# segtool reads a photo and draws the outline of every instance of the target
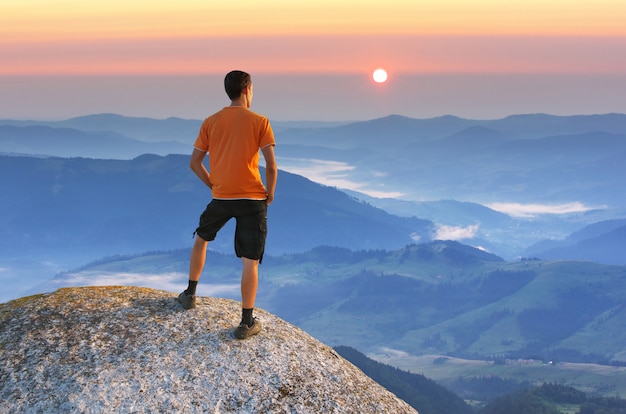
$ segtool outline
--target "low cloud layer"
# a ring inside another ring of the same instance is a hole
[[[176,272],[152,274],[150,273],[140,273],[85,271],[86,272],[69,273],[46,282],[41,288],[45,291],[53,291],[59,288],[66,287],[95,286],[112,286],[116,285],[127,286],[137,286],[146,287],[173,292],[179,292],[183,290],[187,287],[188,274]],[[198,286],[197,291],[198,295],[231,298],[238,298],[240,294],[240,283],[226,284],[212,284],[208,281],[205,283],[201,282]]]
[[[473,239],[476,235],[479,228],[479,224],[464,227],[460,226],[455,226],[441,225],[437,226],[434,238],[440,240],[453,240],[455,241],[467,239]]]
[[[361,183],[351,180],[349,176],[350,172],[354,171],[356,167],[344,162],[313,159],[279,158],[280,168],[286,171],[303,176],[315,182],[328,186],[360,192],[372,197],[383,198],[392,198],[401,197],[403,193],[391,191],[383,191],[370,188],[368,183]],[[383,172],[374,172],[375,177],[381,177],[387,174]]]
[[[587,211],[606,208],[606,206],[598,207],[585,206],[582,202],[571,202],[573,203],[555,204],[532,204],[510,203],[497,203],[487,204],[487,207],[492,209],[509,215],[518,218],[531,218],[540,215],[544,215],[548,214],[553,215],[557,215],[588,212]]]

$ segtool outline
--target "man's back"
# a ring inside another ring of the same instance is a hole
[[[243,107],[229,105],[206,119],[202,126],[194,147],[199,150],[209,152],[209,158],[213,197],[220,199],[235,199],[239,198],[264,199],[266,194],[258,168],[260,158],[259,149],[274,144],[274,137],[271,127],[267,118]]]

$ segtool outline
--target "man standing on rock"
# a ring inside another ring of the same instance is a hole
[[[241,282],[242,306],[242,319],[234,334],[237,339],[244,339],[261,332],[261,322],[252,316],[258,285],[258,266],[262,261],[267,230],[267,208],[273,200],[277,181],[277,167],[274,151],[275,141],[273,131],[267,118],[249,110],[253,95],[253,86],[250,75],[241,71],[230,71],[224,79],[225,90],[232,103],[205,119],[195,142],[189,168],[212,190],[212,199],[201,216],[190,258],[189,286],[176,298],[186,310],[196,307],[196,287],[204,267],[208,242],[214,240],[218,231],[232,218],[236,218],[235,247],[236,255],[241,258],[243,266]],[[265,182],[267,187],[263,184],[258,166],[260,158],[259,151],[263,154],[266,166]],[[203,159],[209,153],[209,170],[204,166]]]

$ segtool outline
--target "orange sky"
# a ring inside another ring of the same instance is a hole
[[[245,67],[254,72],[363,72],[382,65],[396,72],[419,73],[477,73],[484,72],[525,73],[545,72],[624,73],[626,69],[626,46],[626,4],[623,0],[565,1],[561,0],[525,1],[465,0],[318,0],[297,2],[280,0],[223,2],[186,0],[172,2],[134,1],[21,0],[0,6],[0,75],[35,74],[151,74],[222,73],[226,67]]]
[[[4,0],[0,10],[0,117],[57,119],[92,113],[111,112],[132,116],[172,116],[200,118],[225,100],[220,85],[223,74],[234,68],[250,71],[256,81],[255,107],[276,120],[369,119],[394,113],[418,118],[448,114],[477,118],[492,118],[517,113],[540,112],[559,114],[626,112],[626,0],[618,0],[272,0],[178,0],[174,1],[120,0]],[[374,86],[370,74],[378,66],[389,70],[389,82]],[[294,103],[294,92],[301,98]]]

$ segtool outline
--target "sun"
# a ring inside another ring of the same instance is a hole
[[[383,83],[387,81],[388,75],[386,70],[382,68],[378,68],[373,71],[372,77],[373,79],[376,83]]]

